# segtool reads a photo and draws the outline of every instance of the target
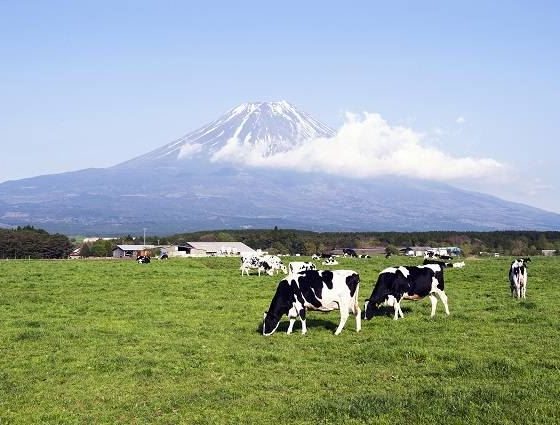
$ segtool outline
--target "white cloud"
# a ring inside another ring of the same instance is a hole
[[[463,116],[459,116],[456,120],[456,123],[459,124],[464,124],[466,121],[464,117]]]
[[[313,139],[290,151],[264,157],[257,151],[235,142],[229,143],[215,155],[214,160],[229,160],[255,166],[281,168],[309,172],[319,172],[362,178],[383,175],[397,175],[441,181],[483,178],[505,174],[505,167],[499,162],[489,158],[456,157],[423,143],[424,135],[406,127],[400,126],[392,126],[378,114],[374,113],[353,114],[347,113],[345,122],[334,137]]]
[[[202,144],[198,144],[194,143],[195,144],[184,144],[181,148],[179,153],[178,158],[182,158],[181,159],[190,157],[194,155],[202,150]]]

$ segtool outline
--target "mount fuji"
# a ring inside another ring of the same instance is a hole
[[[188,160],[232,161],[236,159],[227,154],[233,151],[267,157],[280,152],[287,152],[301,145],[306,141],[321,137],[331,137],[336,134],[333,130],[284,100],[279,102],[265,102],[245,103],[230,110],[218,119],[207,125],[142,156],[135,158],[120,165],[124,167],[182,167],[181,161]]]
[[[280,169],[249,166],[245,160],[248,156],[266,158],[296,149],[313,140],[328,139],[336,134],[333,130],[286,101],[245,103],[230,110],[216,120],[152,151],[108,168],[93,169],[21,179],[0,184],[0,227],[30,225],[68,234],[137,234],[145,227],[153,234],[165,234],[201,230],[278,227],[322,231],[411,231],[434,230],[551,230],[560,228],[560,215],[524,205],[505,201],[489,195],[462,190],[446,184],[393,176],[359,179],[332,175],[326,172],[306,173]]]

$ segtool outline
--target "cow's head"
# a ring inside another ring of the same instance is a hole
[[[285,314],[287,314],[292,306],[293,294],[288,280],[284,279],[279,283],[275,294],[269,307],[268,311],[264,313],[263,318],[262,332],[264,336],[270,336],[277,330],[281,317]]]
[[[370,298],[365,300],[364,309],[364,319],[369,320],[374,316],[375,312],[375,311],[379,309],[379,305],[378,304],[374,302],[370,302]]]

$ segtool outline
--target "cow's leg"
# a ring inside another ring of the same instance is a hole
[[[349,308],[347,304],[343,302],[339,304],[340,318],[340,322],[334,334],[339,335],[344,327],[347,320],[349,316]]]
[[[298,315],[300,319],[302,328],[302,335],[304,335],[307,333],[306,320],[306,312],[305,308],[301,308]]]
[[[431,317],[434,317],[436,312],[437,303],[437,299],[435,295],[433,294],[429,294],[429,296],[431,303]]]
[[[355,315],[356,325],[356,332],[360,332],[361,330],[361,310],[359,306],[358,305],[357,300],[356,302],[353,313]]]
[[[287,334],[291,334],[293,330],[293,327],[296,321],[296,318],[289,318],[289,325],[287,330]]]
[[[404,318],[404,315],[401,308],[400,303],[399,301],[398,306],[398,312],[400,317],[403,318]]]
[[[440,290],[438,290],[437,294],[441,300],[444,306],[445,311],[446,315],[448,315],[450,314],[448,304],[448,300],[447,296],[444,291]]]
[[[400,303],[395,300],[393,304],[394,310],[394,320],[398,320],[399,315]]]

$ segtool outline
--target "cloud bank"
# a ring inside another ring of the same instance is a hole
[[[406,127],[391,125],[377,113],[369,113],[357,114],[347,113],[345,122],[333,138],[319,138],[308,141],[290,151],[267,156],[236,139],[230,139],[224,148],[214,155],[214,160],[228,160],[258,167],[272,167],[307,172],[322,172],[350,177],[363,178],[384,175],[394,175],[441,181],[485,178],[502,175],[505,171],[504,165],[493,159],[487,158],[458,157],[430,146],[424,141],[424,135]]]

